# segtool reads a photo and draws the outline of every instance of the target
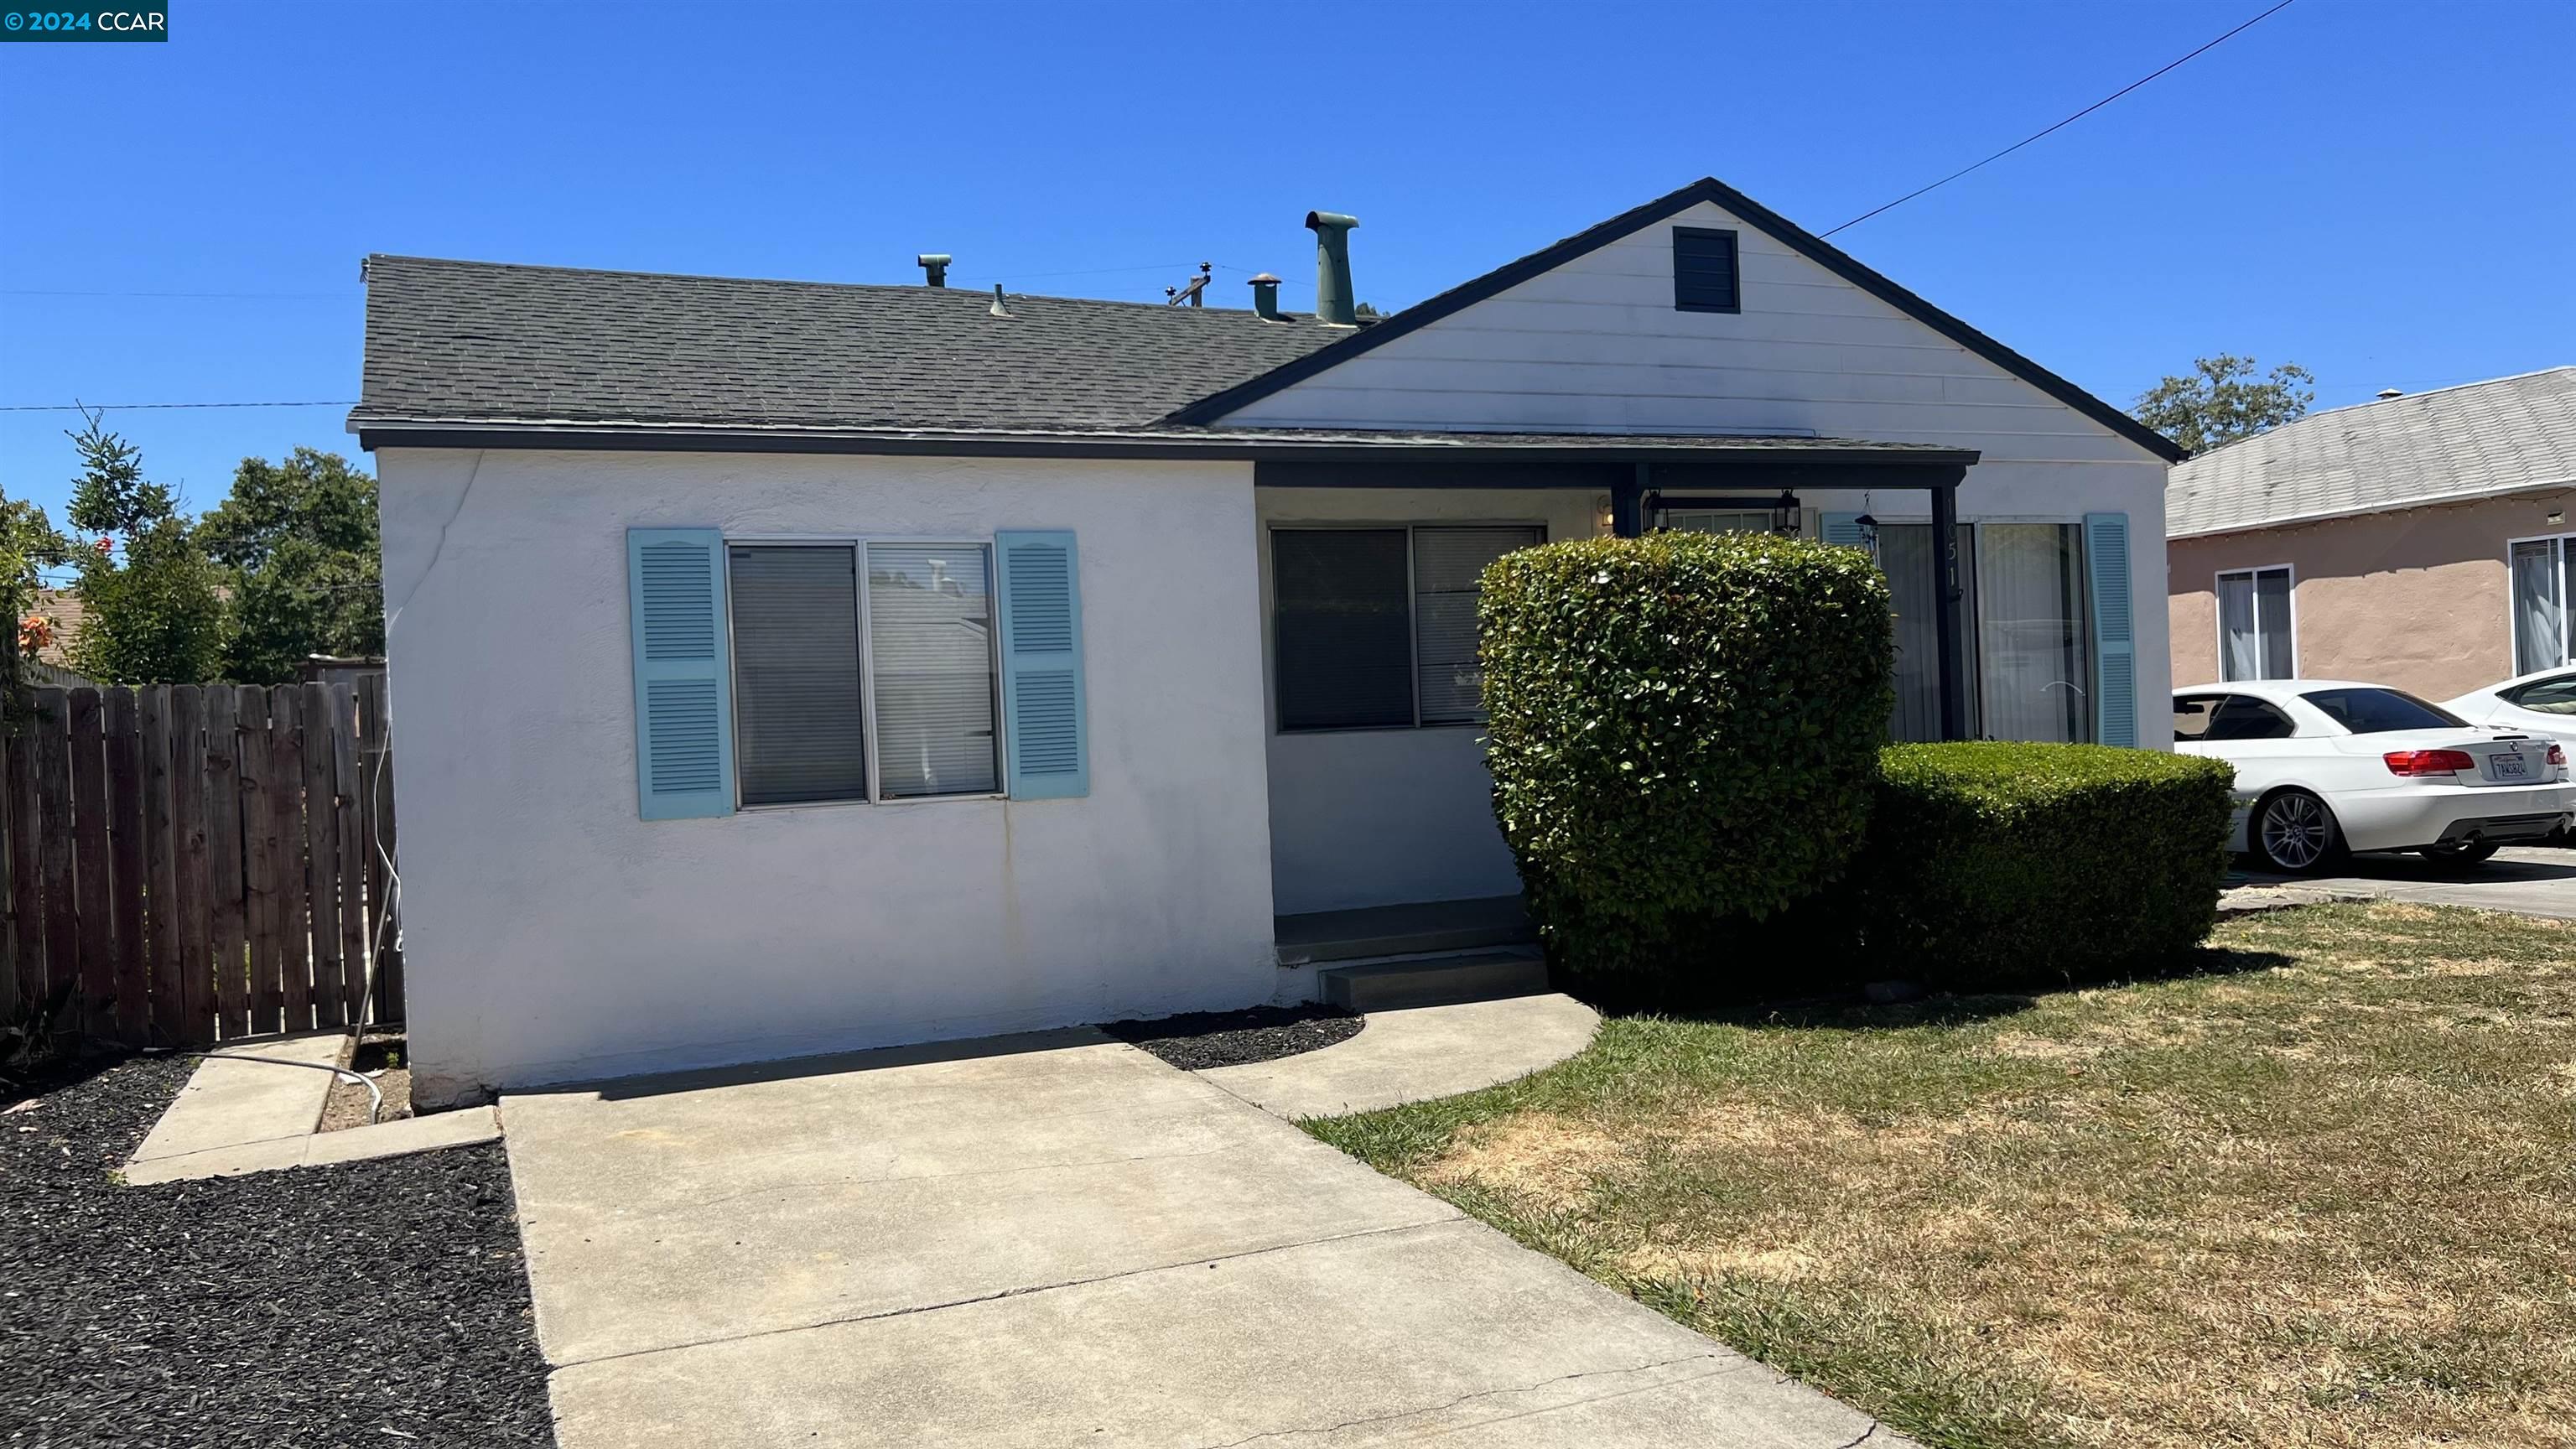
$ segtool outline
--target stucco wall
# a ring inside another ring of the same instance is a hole
[[[2215,575],[2221,571],[2286,564],[2293,568],[2294,668],[2305,677],[2357,679],[2389,684],[2438,701],[2511,677],[2507,540],[2570,531],[2547,517],[2576,508],[2576,490],[2374,514],[2306,525],[2176,540],[2168,548],[2169,611],[2175,680],[2189,685],[2219,678]]]
[[[1270,834],[1277,906],[1281,913],[1513,894],[1521,889],[1513,858],[1492,815],[1490,777],[1484,766],[1481,725],[1269,734]],[[1328,522],[1544,522],[1550,541],[1595,535],[1597,490],[1395,490],[1267,487],[1257,490],[1261,525]],[[1263,629],[1270,630],[1271,553],[1265,538],[1259,550]],[[1264,669],[1265,720],[1275,720],[1274,681]]]
[[[1254,507],[1250,466],[386,449],[380,453],[392,689],[397,721],[411,1049],[425,1101],[457,1091],[1251,1003],[1274,987]],[[758,810],[723,818],[644,822],[637,815],[624,530],[631,526],[718,526],[732,533],[983,537],[1002,527],[1072,528],[1079,535],[1092,751],[1090,797],[1063,801],[959,800]]]

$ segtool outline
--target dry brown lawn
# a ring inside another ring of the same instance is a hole
[[[2470,912],[2375,904],[2286,912],[2225,925],[2193,976],[2024,998],[1973,998],[1800,1018],[1615,1018],[1585,1054],[1525,1082],[1445,1102],[1309,1125],[1314,1132],[1598,1277],[1927,1441],[1952,1446],[2576,1446],[2576,925]]]

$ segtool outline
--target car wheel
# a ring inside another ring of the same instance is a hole
[[[2481,842],[2469,843],[2462,842],[2432,845],[2422,848],[2420,853],[2428,859],[2446,864],[2465,865],[2479,864],[2493,857],[2500,848],[2497,844]]]
[[[2268,796],[2255,810],[2249,835],[2255,858],[2275,870],[2296,875],[2320,870],[2341,854],[2341,831],[2330,810],[2320,798],[2303,790],[2290,789]]]

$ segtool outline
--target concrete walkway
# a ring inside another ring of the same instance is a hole
[[[1592,1009],[1563,994],[1549,994],[1370,1013],[1360,1034],[1324,1049],[1269,1061],[1204,1070],[1199,1076],[1272,1113],[1292,1120],[1375,1110],[1469,1092],[1516,1079],[1570,1057],[1589,1043],[1600,1019]]]
[[[349,1040],[345,1033],[325,1032],[262,1040],[209,1052],[131,1158],[135,1164],[314,1134],[336,1078],[328,1072],[309,1068],[341,1066]],[[260,1058],[300,1064],[286,1067],[241,1059]]]
[[[1330,1149],[1231,1094],[1094,1033],[1080,1031],[512,1096],[501,1104],[562,1449],[620,1446],[1046,1446],[1443,1445],[1731,1446],[1802,1449],[1905,1442],[1848,1408],[1787,1380]]]

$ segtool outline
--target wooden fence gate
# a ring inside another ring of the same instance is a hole
[[[239,1037],[401,1018],[401,964],[394,915],[392,758],[383,678],[380,674],[350,684],[37,689],[29,727],[7,739],[0,769],[9,960],[0,970],[0,1025],[50,1012],[55,1028],[133,1046],[198,1046]]]

